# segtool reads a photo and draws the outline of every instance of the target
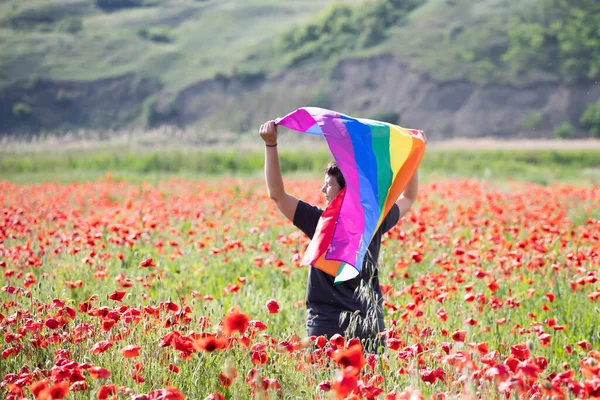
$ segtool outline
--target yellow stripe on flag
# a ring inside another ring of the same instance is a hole
[[[394,125],[390,125],[390,166],[393,174],[392,183],[388,191],[385,203],[377,225],[379,226],[387,215],[393,204],[397,198],[390,199],[390,194],[394,195],[398,190],[393,187],[398,173],[408,158],[411,152],[413,144],[413,138],[410,132],[406,129]]]

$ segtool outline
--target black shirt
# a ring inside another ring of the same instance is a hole
[[[382,303],[382,294],[378,279],[377,264],[380,248],[382,235],[396,225],[399,219],[400,211],[395,203],[370,242],[359,276],[353,279],[337,285],[334,284],[335,277],[311,266],[309,270],[306,299],[307,313],[307,327],[337,328],[345,329],[353,318],[360,322],[364,327],[358,329],[363,332],[366,330],[379,332],[384,329]],[[323,210],[300,200],[295,213],[293,223],[297,227],[312,239]]]

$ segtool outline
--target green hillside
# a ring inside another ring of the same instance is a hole
[[[135,2],[120,1],[133,6],[106,10],[100,8],[101,0],[8,0],[0,3],[1,26],[0,35],[0,84],[35,78],[48,78],[58,80],[89,80],[109,77],[131,72],[156,77],[168,88],[176,90],[196,81],[212,77],[218,72],[227,72],[244,61],[260,45],[272,39],[293,25],[303,23],[330,2],[321,0],[294,0],[282,2],[275,0],[174,0]]]
[[[174,99],[199,82],[211,80],[228,88],[232,81],[245,90],[254,90],[253,83],[274,80],[283,73],[287,77],[318,69],[325,78],[339,62],[346,59],[391,55],[412,68],[441,82],[461,80],[478,84],[524,85],[542,83],[590,84],[600,78],[600,2],[594,0],[372,0],[323,1],[314,0],[6,0],[0,3],[0,102],[0,131],[16,132],[76,128],[117,128],[140,123],[150,125],[174,121],[187,123],[189,118],[174,118]],[[594,118],[583,123],[592,132],[598,131]],[[80,105],[77,98],[88,98],[88,104]],[[295,98],[289,104],[302,104],[303,99]],[[319,93],[313,93],[311,99],[322,100]],[[117,96],[110,87],[118,87],[121,91]],[[230,101],[218,95],[213,101]],[[123,104],[115,110],[115,98]],[[60,122],[51,119],[60,113]]]

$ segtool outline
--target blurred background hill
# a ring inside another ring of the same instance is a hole
[[[264,120],[281,116],[300,106],[319,106],[426,130],[431,138],[475,137],[526,138],[600,138],[600,3],[596,0],[368,0],[337,1],[307,0],[5,0],[0,1],[0,133],[6,137],[80,130],[113,130],[168,125],[199,130],[240,133],[253,130]]]

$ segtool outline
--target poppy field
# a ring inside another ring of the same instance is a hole
[[[532,183],[490,182],[453,178],[422,182],[418,199],[408,214],[382,240],[379,272],[386,318],[385,347],[379,354],[367,354],[356,339],[307,337],[304,326],[307,267],[299,265],[309,240],[276,210],[261,179],[186,180],[174,178],[148,183],[117,180],[109,175],[89,182],[20,184],[0,180],[0,287],[0,399],[242,399],[246,398],[301,399],[328,398],[427,399],[600,398],[600,186],[574,186],[562,182],[544,186]],[[286,180],[286,190],[308,202],[323,206],[319,178]]]

